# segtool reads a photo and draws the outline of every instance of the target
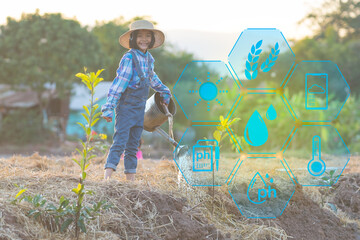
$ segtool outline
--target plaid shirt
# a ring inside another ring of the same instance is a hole
[[[126,89],[128,87],[132,89],[136,89],[139,85],[140,78],[133,65],[132,60],[132,55],[129,53],[125,53],[120,62],[119,67],[116,72],[118,72],[109,90],[108,95],[107,101],[102,107],[102,116],[108,117],[112,117],[113,113],[113,109],[116,107],[121,95]],[[168,104],[170,100],[171,94],[169,88],[164,85],[158,77],[154,71],[154,59],[148,51],[144,53],[136,49],[134,52],[138,59],[140,67],[143,72],[145,77],[147,78],[149,74],[149,70],[153,73],[153,77],[150,80],[150,85],[155,91],[160,92],[160,96],[164,99],[164,102]],[[148,62],[149,57],[151,66],[149,69]]]

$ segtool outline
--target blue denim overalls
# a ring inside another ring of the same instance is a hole
[[[136,153],[137,153],[143,128],[145,106],[149,91],[149,83],[152,71],[150,69],[150,59],[148,58],[149,74],[148,72],[146,79],[141,69],[138,60],[133,50],[128,51],[132,54],[133,68],[135,64],[136,72],[140,78],[139,85],[135,90],[128,87],[122,95],[116,108],[115,123],[115,130],[113,138],[113,143],[110,149],[105,166],[105,168],[111,168],[115,170],[120,160],[120,157],[125,149],[124,164],[125,169],[123,173],[136,173],[137,161]],[[137,75],[133,74],[133,78]]]

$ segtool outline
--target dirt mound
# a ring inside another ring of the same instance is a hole
[[[347,175],[341,177],[338,182],[333,189],[332,194],[334,194],[333,201],[337,208],[341,209],[343,211],[350,217],[356,219],[360,219],[360,174],[359,173],[355,174],[351,174]]]
[[[346,225],[332,212],[326,209],[322,208],[315,202],[304,195],[302,187],[298,185],[294,194],[288,205],[282,215],[272,222],[284,229],[288,235],[298,240],[304,239],[309,240],[315,239],[313,240],[350,239],[358,239],[357,228],[356,224],[350,224]]]
[[[122,215],[118,222],[111,224],[105,224],[102,230],[106,230],[114,232],[122,236],[137,237],[140,239],[161,239],[172,240],[181,239],[185,240],[189,239],[224,239],[222,235],[214,226],[209,224],[205,218],[188,213],[185,209],[188,209],[186,198],[176,198],[170,195],[154,191],[146,190],[142,191],[135,189],[125,192],[118,191],[114,186],[109,186],[105,191],[116,206],[114,213]]]

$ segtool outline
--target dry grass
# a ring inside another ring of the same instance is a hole
[[[135,221],[140,229],[139,234],[144,231],[155,232],[160,239],[164,239],[179,227],[174,224],[174,216],[165,214],[168,219],[164,224],[164,213],[161,217],[156,195],[177,202],[185,198],[186,202],[181,212],[195,223],[205,227],[211,224],[218,230],[208,235],[208,239],[226,239],[226,237],[233,239],[288,239],[285,231],[277,227],[268,227],[260,221],[249,221],[242,217],[228,194],[226,187],[216,188],[214,199],[212,189],[207,187],[195,188],[188,185],[183,181],[178,183],[177,168],[173,161],[165,160],[158,161],[148,160],[139,161],[137,179],[136,183],[129,183],[125,181],[121,164],[111,181],[103,181],[103,165],[105,160],[101,157],[94,159],[88,170],[88,177],[86,181],[86,188],[95,191],[97,195],[85,197],[87,202],[105,199],[115,207],[104,213],[96,220],[87,224],[88,234],[81,234],[81,239],[142,239],[134,230],[136,226],[129,229],[128,224]],[[56,158],[45,157],[36,153],[29,157],[16,156],[6,159],[0,159],[0,213],[1,217],[0,226],[0,239],[73,239],[73,231],[62,234],[55,232],[49,231],[49,222],[46,217],[39,222],[25,215],[30,206],[24,201],[19,205],[12,205],[8,202],[13,199],[18,190],[13,184],[21,185],[27,188],[27,194],[43,194],[49,201],[57,202],[62,195],[74,200],[74,195],[70,190],[78,184],[79,169],[73,162],[70,157]],[[155,199],[148,197],[155,193]],[[137,196],[130,198],[135,192]],[[223,238],[219,237],[221,231]]]

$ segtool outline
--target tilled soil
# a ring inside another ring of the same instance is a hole
[[[330,193],[334,195],[333,198],[333,202],[335,206],[345,212],[349,217],[360,220],[360,173],[354,173],[340,177],[339,181],[335,184],[333,189]]]
[[[288,235],[298,240],[304,239],[305,240],[318,240],[358,239],[359,233],[356,224],[351,224],[345,225],[333,212],[319,206],[319,204],[313,201],[304,195],[305,189],[298,185],[293,196],[285,210],[281,216],[274,220],[272,222],[285,230]]]

